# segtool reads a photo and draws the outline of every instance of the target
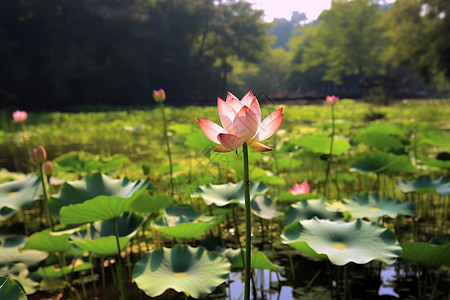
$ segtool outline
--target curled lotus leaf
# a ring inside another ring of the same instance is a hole
[[[243,206],[245,201],[244,196],[244,181],[240,181],[236,183],[228,183],[219,185],[209,184],[202,186],[198,187],[195,192],[194,196],[201,196],[206,204],[209,205],[215,204],[217,206],[225,206],[230,204],[235,203],[239,204]],[[267,191],[267,187],[264,183],[260,182],[250,182],[250,201],[257,195],[263,195]]]
[[[281,267],[271,262],[264,252],[260,251],[256,251],[251,253],[251,265],[253,269],[262,269],[271,270],[275,272],[280,272]],[[227,258],[231,263],[231,269],[240,268],[244,268],[245,251],[241,251],[240,249],[225,248],[219,250],[221,254]]]
[[[173,206],[165,210],[165,212],[155,220],[151,224],[152,229],[177,238],[200,238],[205,231],[220,223],[224,219],[224,215],[214,216],[207,216],[198,214],[192,206]]]
[[[51,198],[48,204],[51,214],[56,217],[59,218],[61,208],[71,205],[80,204],[98,197],[106,197],[113,196],[125,199],[135,198],[140,195],[132,195],[137,191],[142,189],[152,187],[149,179],[131,182],[128,178],[115,179],[105,174],[97,173],[77,181],[71,181],[64,183],[59,195]]]
[[[23,300],[27,300],[27,296],[18,283],[17,283],[9,276],[6,277],[0,276],[0,299],[6,299]]]
[[[420,160],[420,164],[430,166],[438,167],[443,168],[450,169],[450,160],[443,160],[435,158],[431,158],[427,157],[425,158],[421,158]]]
[[[42,187],[40,178],[34,175],[30,175],[20,180],[7,182],[0,184],[0,222],[4,221],[11,217],[23,208],[34,203],[34,201],[42,197]]]
[[[32,266],[36,265],[43,260],[47,258],[48,254],[47,252],[37,250],[33,250],[19,251],[25,244],[26,240],[26,236],[22,235],[0,235],[0,266],[9,265],[15,263],[23,263],[28,266]]]
[[[250,203],[253,214],[263,219],[272,219],[280,215],[280,213],[276,208],[276,207],[271,198],[264,196],[260,195],[262,196],[256,196]]]
[[[291,140],[292,144],[299,146],[310,152],[317,154],[329,154],[331,142],[331,138],[326,136],[313,135],[309,135],[298,139]],[[332,154],[338,156],[343,154],[348,151],[351,147],[347,140],[341,139],[335,139],[333,142],[333,150]]]
[[[365,193],[353,196],[351,200],[344,200],[331,204],[342,211],[348,211],[353,218],[367,218],[367,219],[375,222],[384,216],[387,216],[391,218],[395,218],[399,215],[404,215],[413,216],[415,215],[413,202],[407,202],[401,203],[397,200],[381,196],[377,193]]]
[[[315,217],[322,219],[338,220],[343,218],[343,216],[338,210],[338,209],[333,207],[326,202],[325,199],[316,199],[310,200],[300,201],[296,203],[291,205],[286,209],[285,216],[285,220],[287,225],[297,221],[311,219]]]
[[[397,187],[401,189],[405,193],[434,193],[436,192],[441,195],[445,195],[450,194],[450,183],[445,177],[441,177],[435,180],[434,180],[428,176],[422,176],[412,181],[404,180],[397,182]]]
[[[398,173],[413,173],[418,171],[411,163],[408,156],[404,155],[397,155],[390,153],[378,151],[371,151],[373,152],[366,153],[359,157],[353,164],[350,171],[356,171],[362,173],[381,173],[385,174]]]
[[[286,227],[281,237],[283,243],[291,246],[305,255],[320,259],[329,259],[334,265],[344,265],[350,262],[360,264],[364,264],[374,260],[381,261],[388,264],[394,263],[401,252],[401,248],[395,236],[389,229],[380,227],[374,223],[365,221],[358,219],[352,222],[321,220],[314,218],[315,219],[295,222]]]
[[[185,294],[194,298],[202,298],[214,291],[216,287],[226,281],[230,271],[230,264],[228,260],[215,252],[208,251],[202,247],[195,248],[185,245],[175,245],[172,249],[166,248],[161,248],[143,255],[141,259],[134,265],[132,279],[136,282],[137,286],[149,296],[154,297],[158,296],[168,289],[173,289],[178,292],[182,292]]]
[[[13,279],[19,282],[24,291],[27,295],[35,293],[39,287],[39,276],[34,276],[30,273],[27,265],[23,263],[16,263],[16,264],[5,266],[0,268],[0,277],[5,277],[9,276]],[[0,299],[17,299],[15,298],[2,298],[0,295]]]

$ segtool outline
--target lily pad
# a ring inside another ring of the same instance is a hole
[[[431,243],[419,242],[404,242],[400,244],[403,250],[400,258],[406,260],[416,262],[423,266],[428,267],[437,267],[441,265],[450,265],[450,243],[443,244],[430,242]]]
[[[385,132],[369,131],[364,133],[365,132],[360,133],[355,137],[354,142],[361,143],[373,148],[380,150],[396,150],[401,149],[404,147],[399,139]]]
[[[326,136],[316,136],[311,135],[300,138],[292,140],[291,143],[304,148],[308,151],[312,152],[316,154],[329,154],[331,142],[331,138]],[[343,154],[349,150],[352,146],[346,140],[338,139],[334,139],[333,143],[333,147],[332,154],[338,156]]]
[[[166,248],[158,249],[150,253],[146,253],[136,264],[133,269],[133,281],[135,281],[138,287],[151,297],[155,297],[161,295],[166,289],[173,289],[178,292],[182,292],[194,298],[201,298],[213,292],[217,286],[225,282],[230,271],[230,264],[227,259],[214,252],[211,252],[202,247],[195,248],[185,245],[175,245],[172,249]]]
[[[307,200],[298,202],[292,205],[286,209],[285,216],[285,220],[287,225],[297,221],[311,219],[315,217],[322,219],[338,220],[343,218],[343,215],[335,209],[331,210],[332,208],[327,203],[324,199],[317,199],[313,200]]]
[[[334,265],[344,265],[350,262],[360,264],[364,264],[373,260],[377,260],[389,264],[394,263],[401,252],[401,248],[393,233],[389,229],[380,227],[373,223],[364,221],[358,219],[352,222],[321,220],[314,218],[315,219],[295,222],[286,227],[281,237],[282,243],[290,245],[305,255],[323,259],[328,258]]]
[[[130,160],[126,156],[117,154],[110,157],[106,157],[85,152],[81,151],[74,151],[63,155],[53,160],[55,172],[63,172],[74,173],[82,175],[88,175],[96,172],[105,173],[117,170],[130,163]]]
[[[207,205],[215,204],[217,206],[223,206],[235,203],[239,204],[243,206],[245,201],[244,196],[244,181],[240,181],[236,183],[230,183],[218,185],[208,184],[197,188],[194,196],[201,196]],[[263,195],[267,191],[267,187],[264,183],[260,182],[250,182],[250,199],[252,199],[257,195]]]
[[[262,269],[271,270],[276,272],[280,272],[281,267],[271,262],[267,257],[264,252],[260,251],[252,252],[251,259],[251,267],[254,269]],[[245,257],[245,251],[243,251],[241,256],[241,249],[236,249],[228,248],[226,249],[220,249],[220,253],[227,258],[231,263],[231,269],[241,268],[240,269],[244,268],[244,265],[242,257]]]
[[[109,200],[116,202],[116,206],[125,206],[131,203],[131,201],[122,201],[127,203],[120,203],[120,200],[131,200],[130,198],[136,199],[139,194],[134,195],[135,192],[151,185],[149,179],[130,182],[127,178],[119,179],[114,179],[104,174],[96,173],[78,181],[66,182],[62,188],[59,196],[51,198],[48,204],[51,214],[59,219],[60,209],[71,204],[79,204],[97,197],[104,200],[96,200],[103,204]],[[96,215],[100,214],[103,217],[108,217],[112,214],[105,212],[106,213],[94,212],[91,211],[89,215]],[[99,209],[96,204],[89,204],[94,206],[93,210]],[[112,196],[113,198],[106,200],[107,196]],[[108,212],[113,208],[107,208]],[[114,212],[118,212],[115,210],[119,207],[115,207]],[[116,214],[111,211],[114,216]]]
[[[9,277],[0,277],[0,299],[6,299],[23,300],[27,300],[27,297],[25,293],[19,285],[13,280],[8,276]]]
[[[394,135],[401,136],[405,135],[405,130],[401,129],[393,124],[381,122],[375,122],[362,129],[361,130],[362,133],[367,134],[365,133],[378,132],[382,132],[390,135]]]
[[[113,221],[109,220],[105,221],[98,221],[87,225],[82,230],[74,232],[70,237],[71,242],[81,249],[101,255],[116,255],[118,250]],[[146,219],[142,217],[131,213],[125,213],[124,215],[116,220],[119,236],[119,244],[122,251],[127,244],[135,235],[142,224]]]
[[[10,276],[13,280],[17,280],[20,284],[20,285],[24,292],[28,295],[35,293],[38,289],[40,284],[39,281],[40,278],[36,278],[37,276],[30,274],[29,270],[26,264],[22,263],[17,263],[17,264],[6,266],[0,268],[0,277],[6,276]],[[0,299],[9,299],[11,298],[1,298],[0,295]]]
[[[342,202],[333,204],[342,211],[349,211],[353,218],[366,218],[375,222],[384,216],[387,216],[391,218],[395,218],[399,215],[415,216],[415,215],[413,202],[409,202],[401,203],[397,200],[380,196],[378,193],[365,193],[353,196],[351,200],[342,200]]]
[[[0,235],[0,266],[2,266],[17,263],[23,263],[28,266],[32,266],[36,265],[43,260],[47,258],[48,253],[43,251],[30,250],[24,251],[18,251],[25,245],[26,237],[23,235]]]
[[[7,182],[0,184],[0,222],[4,221],[11,217],[23,208],[34,203],[35,200],[42,198],[42,187],[41,183],[40,178],[34,175],[30,175],[20,180]]]
[[[275,204],[273,203],[272,199],[264,196],[256,196],[250,203],[252,211],[254,214],[263,219],[272,219],[279,215],[280,213],[276,208]]]
[[[220,223],[224,218],[224,216],[208,216],[200,215],[190,206],[173,206],[165,210],[164,214],[158,217],[151,225],[152,229],[158,231],[176,238],[200,238],[205,231]]]
[[[441,195],[445,195],[450,194],[450,183],[445,177],[441,177],[435,180],[432,179],[428,176],[422,176],[412,181],[404,180],[397,182],[397,187],[401,189],[405,193],[434,193],[436,192]]]
[[[390,153],[375,151],[364,154],[355,161],[350,170],[355,171],[362,173],[404,173],[413,173],[418,171],[411,163],[407,155],[397,155]]]

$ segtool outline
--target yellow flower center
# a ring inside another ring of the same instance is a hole
[[[9,197],[13,197],[17,195],[19,193],[17,192],[11,192],[10,194],[9,192],[7,196]]]
[[[333,242],[332,245],[332,247],[336,249],[343,250],[347,249],[346,245],[342,243],[338,242]]]
[[[368,210],[375,212],[379,211],[381,209],[377,208],[373,207],[375,208],[371,208]]]
[[[173,273],[173,276],[176,278],[182,278],[186,276],[186,273],[182,272],[178,273]]]

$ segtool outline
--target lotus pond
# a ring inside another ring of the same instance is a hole
[[[30,112],[26,122],[12,123],[11,111],[1,110],[0,156],[0,299],[243,299],[245,242],[243,156],[241,152],[213,153],[215,146],[198,127],[197,118],[218,121],[217,106],[181,108],[165,107],[166,123],[159,108],[70,113],[52,112]],[[268,152],[249,151],[249,169],[252,222],[251,299],[450,299],[450,100],[405,101],[384,108],[344,98],[333,107],[333,120],[329,105],[284,105],[284,118],[280,129],[265,143],[276,150]],[[39,145],[43,146],[53,169],[50,175],[43,161],[39,162]],[[262,115],[266,116],[279,106],[261,102]],[[34,157],[27,154],[33,149],[38,149]]]

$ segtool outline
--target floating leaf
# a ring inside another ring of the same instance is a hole
[[[375,122],[362,129],[361,132],[364,134],[374,132],[382,132],[390,135],[394,135],[401,136],[405,135],[405,131],[390,123],[376,122]]]
[[[42,197],[42,188],[40,178],[33,175],[29,175],[25,178],[17,181],[12,181],[0,184],[0,222],[4,221],[11,217],[23,208],[34,203],[35,200]]]
[[[311,200],[301,201],[296,203],[292,205],[286,210],[285,215],[285,220],[287,225],[297,221],[311,219],[315,217],[322,219],[328,219],[333,220],[342,219],[343,217],[341,213],[336,210],[338,209],[331,210],[331,208],[324,199],[317,199],[315,200]]]
[[[427,176],[422,176],[412,181],[404,180],[397,182],[397,187],[401,189],[405,193],[434,193],[436,192],[441,195],[445,195],[450,194],[450,183],[445,177],[441,177],[438,179],[434,180]]]
[[[73,151],[75,152],[70,152],[59,157],[54,160],[54,168],[55,172],[63,172],[74,173],[78,174],[85,175],[91,174],[95,172],[105,173],[117,170],[121,168],[125,165],[130,163],[130,161],[126,156],[117,154],[110,157],[106,157],[85,152],[81,151]]]
[[[201,298],[213,292],[217,286],[226,281],[230,270],[230,264],[227,259],[213,252],[208,251],[202,247],[195,248],[184,245],[175,245],[172,249],[166,248],[158,249],[150,253],[146,253],[136,264],[133,269],[133,279],[139,288],[145,292],[148,296],[153,297],[160,295],[166,290],[171,288],[178,292],[182,292],[194,298]]]
[[[8,265],[15,263],[24,263],[28,266],[33,266],[37,264],[43,260],[47,258],[48,254],[47,252],[32,250],[22,251],[18,251],[25,245],[26,237],[23,235],[0,235],[0,266]]]
[[[425,137],[421,138],[418,143],[420,145],[428,145],[436,147],[449,149],[450,147],[450,140],[446,135],[445,137],[442,133],[436,132],[427,132]]]
[[[371,132],[360,133],[355,137],[354,142],[364,144],[372,148],[375,148],[381,150],[391,150],[389,149],[395,150],[402,149],[404,146],[398,138],[394,137],[389,134],[385,132],[369,131]]]
[[[304,148],[309,151],[318,154],[329,154],[331,142],[331,138],[326,136],[316,136],[310,135],[297,139],[291,140],[291,143]],[[350,144],[345,140],[338,139],[334,139],[333,144],[333,150],[332,155],[342,155],[351,148]]]
[[[283,243],[288,244],[304,254],[317,258],[328,258],[333,264],[340,265],[344,265],[350,262],[354,262],[358,264],[364,264],[374,260],[378,260],[390,264],[394,263],[396,259],[401,253],[401,249],[393,233],[386,228],[382,228],[373,223],[364,221],[360,219],[348,223],[340,221],[321,220],[314,218],[315,219],[295,222],[286,227],[281,237]]]
[[[387,216],[391,218],[395,218],[399,215],[403,215],[414,216],[414,206],[412,202],[401,203],[397,200],[380,196],[378,193],[362,193],[364,194],[352,196],[352,200],[343,200],[334,205],[342,211],[349,211],[353,218],[366,218],[375,222],[384,216]]]
[[[0,277],[0,299],[23,300],[27,300],[27,296],[18,284],[8,276],[9,277]]]
[[[372,152],[366,153],[357,159],[351,167],[351,171],[356,171],[362,173],[371,173],[369,172],[378,173],[412,173],[418,171],[411,163],[407,155],[397,155],[390,153],[374,151]]]
[[[439,243],[434,243],[433,241],[429,243],[421,242],[404,242],[400,244],[403,250],[399,258],[406,260],[416,262],[423,266],[428,267],[437,267],[441,265],[450,265],[450,243],[443,244]]]
[[[200,187],[196,189],[195,196],[201,196],[207,205],[215,204],[217,206],[223,206],[228,205],[232,203],[237,203],[243,205],[245,201],[244,196],[244,185],[243,181],[240,181],[236,183],[230,183],[218,185],[208,184]],[[267,187],[261,182],[250,182],[250,199],[252,199],[257,195],[263,195],[267,191]]]
[[[217,146],[218,145],[209,140],[201,130],[197,130],[187,135],[184,145],[191,147],[195,149],[200,150],[205,153],[209,152]]]
[[[205,231],[220,223],[223,220],[224,216],[206,216],[200,215],[190,206],[173,206],[165,210],[164,214],[157,218],[151,225],[152,229],[177,238],[200,238]]]
[[[273,199],[263,196],[257,196],[250,202],[251,208],[253,213],[259,217],[265,219],[272,219],[279,215],[281,213],[277,211],[277,210],[275,205],[272,200]]]
[[[78,181],[71,181],[64,184],[58,197],[52,197],[48,204],[50,211],[55,217],[59,218],[59,214],[60,210],[63,206],[67,206],[71,204],[79,204],[95,198],[99,196],[117,196],[111,201],[116,201],[120,198],[123,200],[133,197],[134,200],[140,194],[132,195],[137,191],[142,189],[147,186],[151,186],[149,179],[131,182],[126,177],[122,179],[114,179],[104,174],[97,173]],[[127,202],[131,203],[131,201],[123,201]],[[109,201],[104,199],[103,201]]]

